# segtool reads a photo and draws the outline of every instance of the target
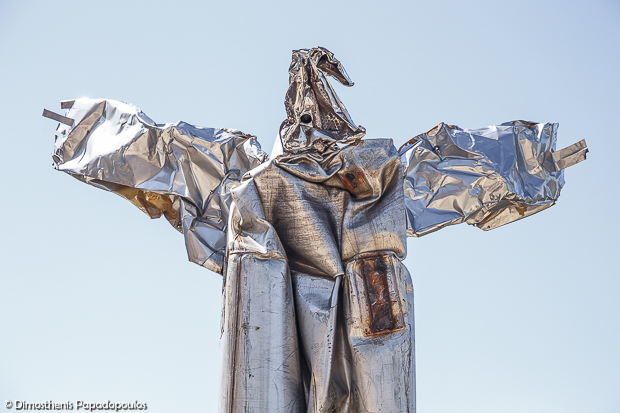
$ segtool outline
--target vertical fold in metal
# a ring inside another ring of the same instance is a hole
[[[222,331],[222,370],[220,411],[229,413],[246,412],[302,413],[306,411],[297,337],[295,310],[290,271],[285,252],[273,228],[264,218],[254,183],[251,179],[233,190],[234,202],[229,225],[229,239],[234,240],[229,249],[224,294],[224,311]]]

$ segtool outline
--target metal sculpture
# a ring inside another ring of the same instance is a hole
[[[406,237],[423,235],[449,225],[464,222],[489,230],[548,208],[558,199],[563,182],[563,169],[585,159],[585,141],[555,152],[557,124],[516,121],[486,128],[469,130],[442,124],[414,138],[397,150],[390,139],[362,139],[366,130],[355,124],[328,81],[329,75],[348,87],[353,85],[339,61],[325,48],[294,50],[285,102],[287,118],[283,123],[271,159],[262,151],[255,137],[236,130],[204,128],[184,123],[156,124],[135,106],[112,100],[80,99],[61,103],[68,111],[64,117],[45,110],[44,115],[60,122],[53,157],[55,167],[89,184],[123,196],[154,219],[162,215],[184,236],[190,260],[224,276],[223,353],[221,412],[415,412],[413,290],[410,276],[402,262],[406,255]]]

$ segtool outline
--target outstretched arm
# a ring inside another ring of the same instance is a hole
[[[238,183],[244,173],[262,163],[267,157],[254,137],[234,130],[197,127],[183,122],[172,124],[156,124],[135,106],[111,100],[79,99],[62,103],[62,107],[68,110],[64,117],[45,110],[43,115],[59,121],[53,157],[55,168],[65,172],[86,183],[115,193],[127,199],[152,218],[164,217],[185,236],[189,260],[221,274],[225,254],[227,217],[231,201],[230,189]]]
[[[558,124],[516,121],[479,129],[462,129],[442,123],[428,132],[417,136],[400,148],[400,154],[404,169],[404,188],[409,236],[421,236],[449,225],[465,222],[486,230],[492,229],[539,212],[553,205],[558,198],[564,182],[563,169],[586,159],[587,148],[584,140],[559,151],[554,151]]]

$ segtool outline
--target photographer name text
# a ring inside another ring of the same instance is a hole
[[[80,400],[73,402],[69,401],[61,402],[56,402],[49,400],[42,402],[33,402],[22,400],[5,400],[5,406],[7,409],[24,410],[77,410],[92,411],[103,410],[112,411],[135,410],[147,410],[147,404],[137,401],[120,403],[108,400],[104,402],[88,402]]]

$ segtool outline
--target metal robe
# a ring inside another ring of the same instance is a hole
[[[223,381],[225,388],[222,411],[307,412],[338,412],[413,411],[415,398],[414,385],[413,290],[410,276],[400,260],[406,256],[406,231],[402,171],[397,151],[390,140],[365,140],[334,153],[320,161],[308,156],[280,157],[251,171],[242,184],[232,191],[234,207],[229,228],[234,241],[229,245],[225,297],[230,312],[225,314],[224,331],[226,345]],[[230,309],[229,302],[237,302]]]
[[[136,107],[118,101],[83,99],[63,102],[65,117],[45,110],[44,115],[60,122],[53,158],[55,167],[89,184],[122,195],[154,219],[162,215],[184,235],[190,260],[223,275],[221,412],[415,412],[414,312],[412,279],[401,261],[406,257],[406,237],[423,235],[449,225],[465,222],[486,230],[526,217],[554,205],[564,181],[562,169],[584,160],[587,150],[584,140],[555,152],[557,125],[517,121],[480,129],[464,129],[442,124],[416,137],[397,150],[390,139],[363,139],[366,129],[355,124],[327,78],[331,77],[348,87],[353,84],[339,61],[325,48],[294,50],[285,102],[287,115],[269,161],[254,137],[235,130],[204,128],[183,123],[157,125]]]

